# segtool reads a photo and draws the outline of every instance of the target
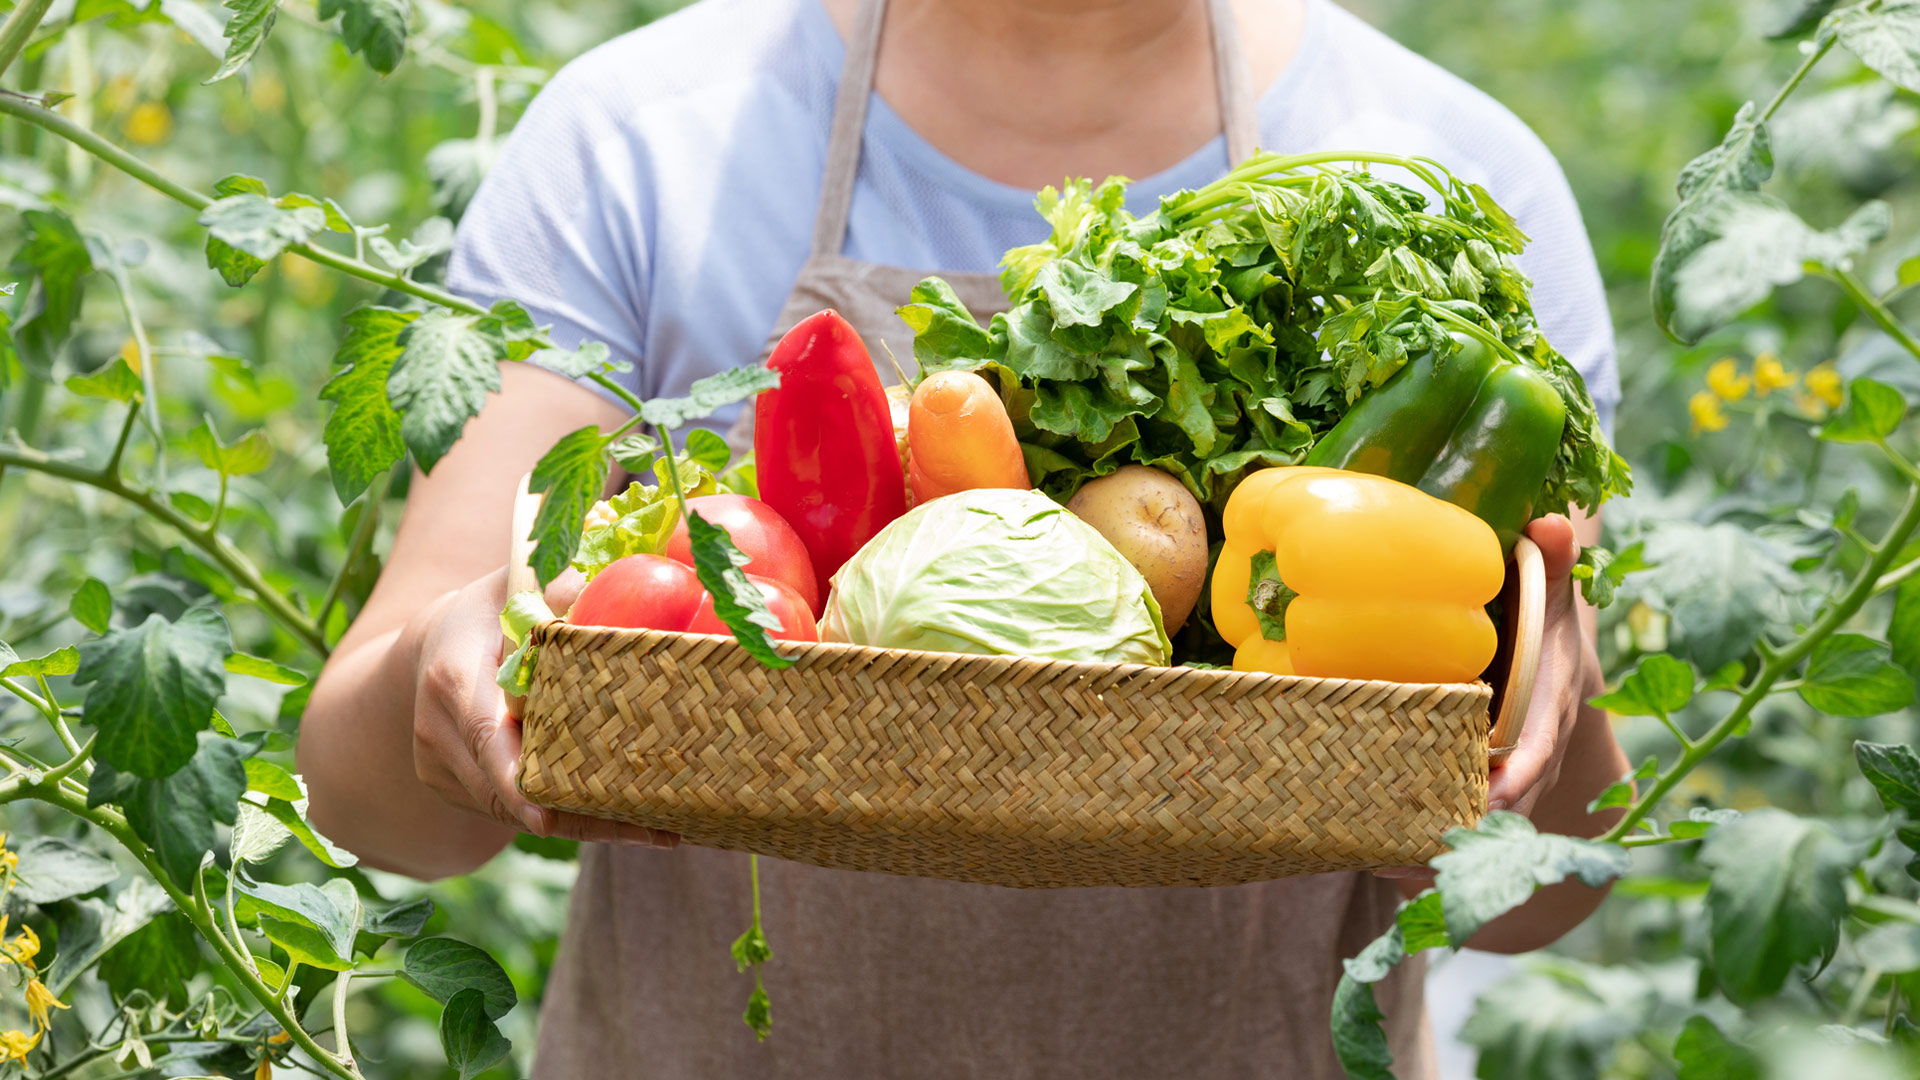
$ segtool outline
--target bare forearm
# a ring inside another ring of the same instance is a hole
[[[427,879],[468,872],[496,854],[511,838],[510,831],[480,816],[448,804],[420,780],[415,769],[413,730],[416,647],[396,628],[335,654],[316,687],[303,723],[298,759],[310,788],[312,818],[321,831],[375,867]]]

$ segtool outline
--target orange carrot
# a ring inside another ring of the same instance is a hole
[[[1004,406],[990,384],[971,372],[947,371],[929,375],[912,394],[908,427],[909,456],[908,477],[916,505],[947,494],[978,488],[1027,488],[1031,487],[1022,453]]]

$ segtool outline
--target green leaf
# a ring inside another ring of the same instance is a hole
[[[1759,1058],[1744,1047],[1727,1039],[1708,1017],[1696,1015],[1687,1020],[1674,1046],[1673,1054],[1678,1065],[1677,1080],[1761,1080],[1764,1074]]]
[[[1715,671],[1748,655],[1760,634],[1782,616],[1782,598],[1796,596],[1807,587],[1790,563],[1804,551],[1730,522],[1702,525],[1689,521],[1663,522],[1646,536],[1646,553],[1653,567],[1634,576],[1631,594],[1670,616],[1669,651],[1704,671]]]
[[[435,910],[432,899],[421,897],[410,901],[376,908],[363,906],[363,918],[359,933],[384,938],[415,937],[422,931]]]
[[[1869,378],[1854,379],[1848,386],[1845,404],[1818,431],[1819,438],[1839,442],[1881,442],[1897,430],[1907,411],[1907,403],[1903,393],[1896,388]]]
[[[215,430],[211,416],[203,416],[203,422],[188,433],[188,444],[204,467],[231,476],[251,475],[265,470],[272,460],[273,450],[263,429],[255,429],[245,433],[229,444]]]
[[[234,249],[263,262],[273,260],[289,247],[304,243],[327,225],[324,210],[310,206],[286,207],[263,195],[249,192],[221,197],[202,210],[197,220],[216,239]]]
[[[394,409],[401,414],[401,436],[423,471],[429,472],[458,439],[468,419],[480,412],[488,394],[500,389],[498,364],[506,359],[507,341],[499,318],[464,314],[435,308],[418,317],[401,330],[397,339],[401,351],[388,376],[387,393]]]
[[[1587,602],[1597,608],[1605,608],[1611,604],[1618,584],[1630,573],[1651,568],[1644,558],[1644,543],[1636,542],[1617,555],[1598,545],[1583,547],[1576,563],[1570,573],[1573,578],[1582,582],[1581,589]]]
[[[1689,809],[1687,820],[1674,820],[1669,826],[1669,834],[1685,839],[1697,839],[1704,836],[1715,827],[1738,820],[1743,816],[1739,811],[1731,809],[1710,809],[1706,807],[1696,806]]]
[[[606,486],[609,468],[608,442],[596,426],[588,426],[566,434],[543,455],[532,471],[528,490],[544,494],[529,538],[538,541],[529,562],[543,588],[568,567],[580,543],[586,513]]]
[[[137,401],[141,398],[144,388],[140,377],[117,355],[107,364],[88,374],[69,377],[63,385],[71,392],[79,396],[118,401],[124,403]]]
[[[160,779],[140,778],[123,801],[128,824],[153,850],[156,859],[181,888],[188,890],[204,858],[215,849],[216,824],[234,824],[237,816],[237,805],[247,784],[244,760],[250,751],[243,743],[211,732],[202,732],[197,739],[197,753],[181,768]],[[96,763],[96,780],[101,766]]]
[[[1637,796],[1636,781],[1657,776],[1659,768],[1659,758],[1650,754],[1639,767],[1606,788],[1588,806],[1588,813],[1595,813],[1602,810],[1631,805]]]
[[[72,646],[65,646],[38,658],[19,659],[10,647],[0,641],[0,676],[29,678],[41,676],[51,677],[73,674],[78,670],[80,662],[80,651]]]
[[[694,381],[687,397],[654,399],[643,403],[640,414],[643,421],[656,427],[677,428],[692,420],[707,417],[719,409],[779,386],[779,373],[760,365],[749,365],[731,369]]]
[[[596,374],[604,374],[631,369],[629,365],[611,360],[608,346],[597,342],[585,342],[576,349],[544,348],[535,351],[527,358],[529,362],[575,379],[584,379]]]
[[[244,797],[238,807],[236,819],[229,838],[229,856],[233,864],[262,863],[291,841],[292,834],[264,810],[260,804]],[[252,765],[257,759],[250,759],[248,764]]]
[[[1593,699],[1590,704],[1618,714],[1641,716],[1670,716],[1686,707],[1694,696],[1696,677],[1691,665],[1667,654],[1655,654],[1642,659],[1633,671],[1623,678],[1618,688],[1612,692]]]
[[[577,861],[580,842],[558,837],[539,837],[525,833],[517,834],[512,843],[515,849],[540,858],[554,861],[567,862]]]
[[[1905,867],[1909,876],[1920,881],[1920,757],[1908,746],[1855,741],[1854,749],[1857,762],[1863,774],[1875,789],[1885,810],[1890,814],[1899,814],[1904,819],[1897,832],[1898,839],[1915,855]]]
[[[306,815],[307,800],[304,798],[291,802],[276,798],[270,799],[265,803],[264,812],[276,821],[315,858],[327,866],[342,869],[356,865],[358,860],[355,855],[335,845],[312,826]]]
[[[793,663],[775,650],[766,631],[783,629],[778,619],[767,607],[765,599],[743,569],[750,559],[735,546],[725,529],[706,521],[697,511],[687,510],[687,524],[696,573],[702,584],[713,597],[715,612],[749,654],[769,668],[786,668]]]
[[[1595,888],[1626,872],[1628,853],[1618,845],[1538,832],[1526,817],[1507,811],[1494,811],[1472,829],[1451,828],[1443,838],[1453,849],[1433,859],[1448,932],[1454,943],[1466,943],[1481,926],[1525,902],[1537,888],[1575,877]]]
[[[331,878],[322,885],[257,883],[237,869],[232,877],[237,898],[237,916],[246,921],[257,919],[262,933],[286,951],[295,962],[334,971],[352,968],[355,935],[360,919],[360,903],[351,882],[343,878]]]
[[[731,451],[724,438],[705,428],[696,428],[689,431],[685,440],[684,452],[686,457],[716,475],[725,470],[731,459]]]
[[[1858,634],[1838,633],[1819,641],[1809,659],[1799,694],[1810,706],[1831,715],[1847,717],[1870,717],[1896,711],[1912,704],[1916,697],[1913,678],[1890,661],[1888,646]]]
[[[356,309],[344,319],[349,329],[333,359],[334,374],[318,393],[321,399],[334,403],[323,432],[334,490],[343,504],[351,503],[376,479],[401,461],[407,449],[401,434],[401,419],[388,398],[388,378],[401,352],[398,337],[417,317],[415,313],[371,306]]]
[[[661,446],[658,440],[650,436],[637,432],[628,435],[614,443],[611,448],[611,457],[620,467],[631,474],[644,474],[652,469]],[[696,429],[688,435],[696,434],[706,429]]]
[[[278,764],[256,757],[245,761],[246,791],[289,801],[298,801],[305,798],[305,792],[292,774]]]
[[[397,245],[381,235],[368,238],[367,244],[388,267],[401,274],[405,274],[435,257],[451,250],[454,240],[454,228],[445,217],[435,216],[427,219],[416,229],[412,237],[400,240]]]
[[[97,971],[117,1001],[136,990],[141,990],[177,1006],[185,1004],[188,996],[188,981],[200,972],[204,965],[199,947],[199,937],[186,917],[176,912],[159,915],[104,953]]]
[[[1353,958],[1343,962],[1343,974],[1337,984],[1332,1005],[1332,1033],[1336,1054],[1348,1077],[1354,1080],[1393,1080],[1391,1069],[1393,1059],[1381,1023],[1384,1018],[1370,985],[1382,979],[1407,956],[1402,928],[1396,923]]]
[[[1694,969],[1690,963],[1671,968],[1601,967],[1544,955],[1482,993],[1461,1030],[1461,1039],[1479,1049],[1476,1075],[1489,1080],[1600,1078],[1621,1040],[1656,1022],[1676,1004],[1690,1003]]]
[[[1406,954],[1413,955],[1431,948],[1449,946],[1452,942],[1446,930],[1442,900],[1438,890],[1427,889],[1412,900],[1402,904],[1396,914],[1395,922],[1402,934]]]
[[[1833,35],[1864,64],[1903,89],[1920,93],[1920,0],[1885,0],[1877,5],[1856,4],[1840,11],[1828,20],[1822,31]]]
[[[1285,615],[1290,604],[1298,595],[1283,582],[1278,572],[1275,556],[1271,550],[1260,550],[1253,554],[1247,601],[1254,613],[1263,637],[1270,641],[1286,642]]]
[[[265,41],[275,21],[279,0],[224,0],[224,6],[235,13],[229,18],[223,34],[227,41],[226,53],[218,70],[207,82],[211,83],[227,78],[245,66]]]
[[[968,370],[978,361],[987,359],[995,353],[992,339],[944,280],[936,277],[922,280],[910,291],[910,302],[895,312],[914,334],[914,354],[924,372],[954,368]]]
[[[105,584],[95,578],[89,577],[78,588],[69,603],[69,614],[84,627],[96,634],[105,634],[109,631],[112,612],[111,596]]]
[[[556,618],[539,590],[527,589],[515,593],[509,598],[499,618],[503,634],[513,647],[505,656],[496,676],[496,683],[510,695],[524,697],[529,691],[536,651],[529,638],[529,632],[535,624]]]
[[[1887,234],[1891,218],[1885,202],[1865,203],[1836,230],[1817,231],[1784,205],[1755,196],[1725,199],[1708,213],[1705,226],[1716,234],[1691,254],[1672,276],[1673,327],[1683,340],[1695,340],[1767,297],[1774,289],[1800,280],[1810,266],[1831,267],[1844,264]]]
[[[1772,174],[1773,161],[1768,133],[1752,101],[1742,106],[1722,143],[1691,161],[1681,172],[1676,185],[1680,200],[1663,225],[1660,247],[1652,270],[1652,297],[1656,320],[1668,333],[1691,344],[1706,330],[1678,317],[1677,274],[1704,247],[1720,234],[1719,220],[1727,204],[1755,192]]]
[[[320,0],[318,14],[322,21],[344,11],[340,28],[341,38],[349,53],[362,54],[369,67],[384,75],[393,72],[405,54],[411,10],[408,0]]]
[[[160,886],[142,875],[135,875],[109,902],[92,898],[73,899],[59,907],[55,924],[59,932],[57,955],[44,980],[50,986],[61,986],[95,965],[103,954],[147,924],[157,916],[173,909],[172,902]]]
[[[98,728],[95,757],[118,770],[153,779],[163,778],[186,764],[195,755],[195,734],[210,724],[214,703],[225,688],[224,660],[233,650],[226,622],[216,609],[196,605],[171,622],[154,613],[138,626],[82,643],[75,683],[89,687],[84,702],[85,720]]]
[[[1912,575],[1902,580],[1895,590],[1893,607],[1888,630],[1890,658],[1910,674],[1920,680],[1920,575]],[[1911,545],[1901,554],[1901,561],[1906,562],[1920,557],[1920,545]]]
[[[1738,1003],[1776,993],[1795,965],[1831,954],[1837,943],[1840,925],[1848,910],[1843,880],[1864,853],[1865,846],[1845,841],[1828,826],[1769,807],[1746,814],[1741,819],[1714,829],[1703,842],[1698,860],[1709,869],[1708,907],[1711,920],[1711,956],[1720,987]]]
[[[228,656],[224,664],[227,672],[249,676],[282,685],[291,686],[305,685],[309,680],[305,673],[264,658],[236,652]]]
[[[69,335],[73,323],[80,313],[83,299],[82,280],[95,269],[87,245],[70,219],[59,211],[30,209],[21,213],[26,238],[9,263],[10,272],[34,278],[25,309],[11,330],[22,363],[48,379],[54,354]]]
[[[485,1011],[482,995],[477,990],[467,989],[459,992],[446,1002],[439,1024],[440,1039],[448,1064],[458,1072],[460,1080],[469,1080],[504,1059],[510,1050],[510,1044],[500,1033]]]
[[[476,946],[449,938],[435,937],[416,941],[405,954],[400,976],[437,1001],[447,1005],[462,991],[475,990],[483,997],[485,1018],[497,1019],[517,1004],[517,996],[505,972],[493,958]]]
[[[46,836],[33,836],[14,844],[14,851],[18,858],[12,895],[18,901],[37,904],[49,904],[91,892],[118,880],[121,874],[111,860],[63,839]]]

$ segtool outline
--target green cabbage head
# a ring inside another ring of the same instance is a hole
[[[1158,606],[1144,578],[1101,534],[1040,492],[1009,489],[975,489],[931,500],[891,523],[853,556],[832,579],[832,591],[820,626],[822,640],[894,648],[1070,660],[1167,664],[1171,650]]]

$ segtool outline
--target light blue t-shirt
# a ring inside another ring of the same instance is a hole
[[[634,367],[627,384],[642,397],[681,393],[698,377],[756,361],[808,251],[844,46],[820,0],[706,0],[600,46],[567,65],[541,92],[513,131],[461,223],[450,269],[450,287],[476,299],[515,298],[564,345],[599,340]],[[1548,149],[1505,107],[1326,0],[1306,0],[1307,20],[1296,58],[1258,97],[1259,145],[1275,151],[1372,150],[1431,157],[1490,190],[1534,240],[1519,263],[1535,284],[1536,315],[1549,340],[1582,372],[1608,429],[1619,394],[1611,327],[1602,285],[1572,192]],[[1004,250],[1046,237],[1030,192],[976,175],[933,147],[877,96],[870,105],[844,253],[854,258],[933,271],[993,271]],[[1227,170],[1225,139],[1218,136],[1182,162],[1132,185],[1133,210],[1147,213],[1162,194],[1201,186]]]

